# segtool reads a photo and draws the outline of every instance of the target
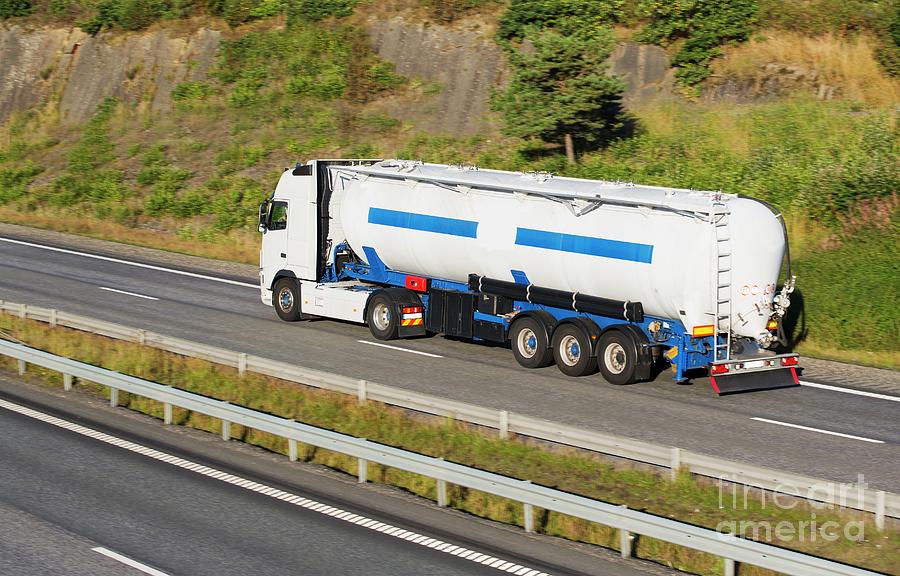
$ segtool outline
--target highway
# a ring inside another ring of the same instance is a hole
[[[370,488],[334,479],[308,465],[270,462],[265,453],[205,438],[201,432],[175,433],[146,418],[122,416],[121,411],[85,405],[85,400],[55,398],[44,391],[0,378],[0,435],[7,439],[0,446],[0,572],[6,576],[33,575],[238,575],[329,574],[466,575],[517,574],[530,576],[586,573],[604,575],[663,573],[642,563],[584,555],[560,548],[547,537],[528,536],[520,531],[498,530],[420,503],[410,503]],[[542,560],[522,559],[505,550],[505,545],[554,558],[565,554],[570,565],[585,564],[588,572],[572,571]],[[444,529],[454,522],[461,537],[455,537]],[[481,543],[478,536],[488,530],[496,532]],[[354,494],[355,502],[341,497],[341,490]],[[402,514],[411,519],[412,526],[403,526]],[[383,508],[395,511],[385,518]],[[445,517],[432,522],[430,515]]]
[[[261,304],[254,277],[231,278],[232,282],[175,273],[0,240],[0,299],[54,308],[323,370],[499,409],[504,409],[595,430],[836,481],[856,481],[861,473],[870,487],[900,492],[900,403],[897,398],[880,398],[807,387],[717,397],[703,378],[690,385],[675,385],[664,372],[653,382],[617,387],[605,383],[599,375],[578,379],[566,378],[554,367],[530,372],[518,366],[508,349],[435,337],[392,342],[389,349],[373,339],[366,327],[324,319],[287,325]],[[165,268],[166,261],[145,262]],[[115,244],[107,252],[115,255]]]

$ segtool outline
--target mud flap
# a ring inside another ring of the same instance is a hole
[[[717,394],[722,395],[745,392],[799,386],[799,380],[794,366],[787,368],[721,374],[714,376],[710,375],[710,383]]]

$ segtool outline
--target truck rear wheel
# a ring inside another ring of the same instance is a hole
[[[295,279],[289,278],[281,278],[275,284],[273,290],[273,303],[276,313],[281,320],[289,322],[299,321],[302,317],[300,306],[299,284]]]
[[[557,366],[561,372],[569,376],[579,377],[591,374],[597,371],[597,359],[592,354],[592,345],[590,339],[578,326],[571,324],[563,324],[556,329],[553,335],[552,348],[553,357]]]
[[[599,340],[596,355],[601,374],[606,381],[612,384],[621,385],[634,383],[637,363],[636,351],[636,344],[630,335],[618,330],[610,330],[601,335]]]
[[[553,353],[549,346],[545,328],[537,319],[526,317],[515,321],[510,330],[510,337],[511,347],[515,358],[520,365],[527,368],[540,368],[549,366],[553,361]]]
[[[376,339],[383,340],[393,340],[398,338],[399,334],[399,316],[396,303],[387,294],[381,293],[377,293],[371,297],[367,307],[366,319],[371,332]]]

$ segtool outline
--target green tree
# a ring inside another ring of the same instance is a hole
[[[18,16],[25,16],[31,13],[32,9],[32,5],[31,0],[0,0],[0,19],[5,19]]]
[[[569,163],[575,163],[575,145],[603,145],[616,137],[628,122],[620,103],[624,85],[620,79],[606,74],[606,61],[615,44],[612,33],[608,28],[586,29],[575,22],[564,22],[556,28],[525,28],[523,42],[516,47],[508,44],[512,76],[507,90],[493,94],[492,107],[504,116],[504,133],[513,136],[563,143]]]

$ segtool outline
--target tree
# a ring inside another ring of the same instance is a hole
[[[492,107],[504,116],[504,131],[507,135],[564,143],[568,163],[575,163],[575,143],[602,145],[614,138],[628,120],[621,107],[621,96],[625,86],[621,79],[606,75],[606,61],[615,44],[612,32],[607,28],[585,28],[564,24],[553,28],[526,28],[523,42],[516,46],[507,43],[512,73],[511,81],[505,91],[493,94]]]
[[[0,19],[6,19],[11,17],[26,16],[32,12],[32,5],[31,0],[0,0]]]

